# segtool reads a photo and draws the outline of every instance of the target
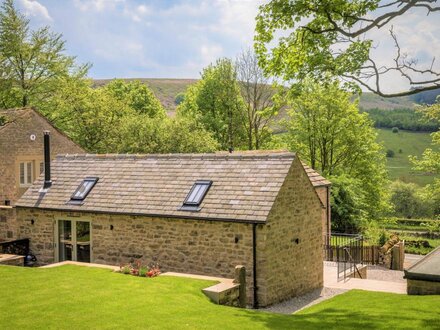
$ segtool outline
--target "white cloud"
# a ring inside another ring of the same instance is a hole
[[[124,0],[74,0],[74,5],[82,11],[88,11],[93,10],[98,11],[102,11],[110,9],[114,9],[118,4],[123,3],[126,1]]]
[[[24,13],[29,16],[33,16],[42,18],[48,21],[52,21],[52,19],[48,12],[47,8],[37,1],[35,0],[20,0],[19,4],[20,3],[24,10]]]
[[[223,48],[219,45],[205,45],[201,46],[200,51],[202,62],[201,64],[206,65],[208,65],[213,62],[221,56],[223,52]]]
[[[128,5],[125,6],[124,11],[123,11],[126,16],[130,17],[133,21],[138,23],[139,22],[145,21],[145,17],[151,14],[153,9],[146,5],[142,4],[137,6],[131,7]]]

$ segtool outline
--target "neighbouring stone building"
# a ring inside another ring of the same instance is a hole
[[[44,167],[43,160],[43,131],[48,130],[52,136],[51,152],[54,157],[58,153],[84,153],[83,149],[77,145],[65,135],[52,126],[39,112],[31,108],[0,110],[0,240],[10,240],[16,237],[15,203],[41,173]]]
[[[52,184],[45,192],[42,177],[17,201],[18,238],[30,238],[31,249],[41,263],[70,260],[109,264],[125,263],[138,258],[144,262],[157,261],[163,270],[227,277],[233,277],[235,265],[243,265],[247,268],[248,303],[260,306],[266,306],[323,286],[322,215],[324,207],[306,171],[297,156],[292,153],[279,153],[233,154],[112,155],[75,155],[57,156],[52,165]]]
[[[410,295],[440,295],[440,247],[438,247],[432,251],[417,262],[408,269],[404,270],[405,275],[404,276],[407,280],[407,293]]]

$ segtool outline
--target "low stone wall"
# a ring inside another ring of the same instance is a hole
[[[202,290],[213,302],[220,305],[224,305],[243,308],[247,306],[246,299],[246,269],[241,265],[235,266],[235,277],[233,281],[225,280],[220,283]]]
[[[440,282],[427,281],[419,280],[407,279],[407,291],[408,295],[440,295]]]
[[[21,256],[0,254],[0,265],[17,266],[24,266],[24,256]]]

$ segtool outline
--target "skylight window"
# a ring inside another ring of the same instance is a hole
[[[83,180],[83,181],[72,195],[71,198],[72,201],[83,201],[97,182],[99,178],[95,177],[88,177]]]
[[[197,211],[201,209],[199,207],[203,200],[211,185],[212,185],[212,181],[206,180],[199,180],[194,183],[194,184],[191,189],[186,198],[181,209],[186,210],[187,210]]]

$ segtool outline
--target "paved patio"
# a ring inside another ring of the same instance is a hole
[[[368,279],[368,272],[367,275],[367,279],[349,278],[342,281],[337,281],[337,267],[336,263],[332,263],[324,262],[324,287],[328,288],[348,290],[354,289],[358,289],[370,291],[385,292],[401,294],[406,294],[407,287],[406,281],[403,277],[403,272],[392,271],[395,278],[390,278],[387,276],[383,276],[383,280],[376,279],[381,276],[375,276],[375,279]],[[378,270],[384,272],[384,274],[388,273],[387,269]]]

